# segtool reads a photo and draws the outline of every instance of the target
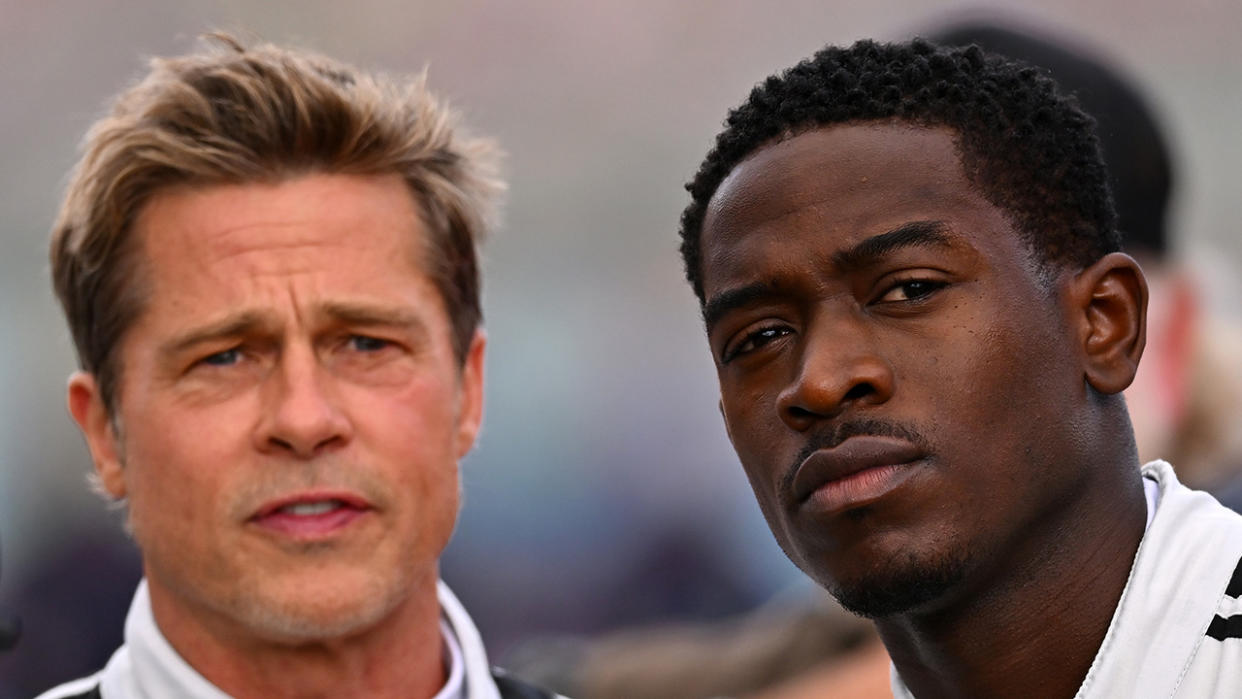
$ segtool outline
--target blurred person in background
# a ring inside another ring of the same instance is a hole
[[[1126,391],[1143,460],[1170,454],[1183,481],[1192,486],[1210,488],[1236,510],[1238,501],[1230,498],[1229,484],[1242,466],[1242,431],[1231,429],[1239,399],[1237,369],[1227,362],[1230,334],[1203,317],[1191,273],[1171,259],[1166,213],[1173,177],[1169,147],[1151,107],[1136,88],[1109,63],[1063,39],[1046,36],[1001,21],[956,22],[926,33],[936,43],[963,46],[976,43],[988,50],[1026,61],[1046,71],[1098,121],[1099,137],[1118,211],[1118,224],[1125,249],[1140,261],[1152,287],[1147,348],[1134,385]],[[765,606],[744,618],[710,625],[686,625],[624,631],[586,644],[569,655],[577,660],[573,668],[553,666],[554,654],[535,659],[533,664],[582,696],[602,699],[627,696],[672,697],[748,696],[774,699],[889,696],[888,657],[869,624],[847,614],[833,599],[820,597]]]
[[[0,608],[0,654],[12,648],[21,636],[21,620],[3,608]],[[3,568],[2,561],[2,556],[0,556],[0,574],[2,574]]]
[[[476,247],[490,227],[498,189],[493,146],[464,133],[455,116],[416,80],[398,83],[313,54],[219,37],[211,51],[153,61],[149,75],[119,96],[110,113],[91,128],[52,235],[52,273],[83,368],[69,379],[68,407],[87,440],[100,493],[125,509],[126,524],[141,552],[143,574],[125,623],[125,643],[98,674],[49,690],[43,697],[131,698],[256,696],[453,697],[482,699],[552,696],[492,671],[473,622],[438,576],[438,560],[454,528],[460,499],[458,461],[473,445],[482,417],[483,347]]]
[[[1164,458],[1174,465],[1179,479],[1188,486],[1213,492],[1225,505],[1242,512],[1242,433],[1237,412],[1242,405],[1242,370],[1234,358],[1242,351],[1242,337],[1236,327],[1208,315],[1195,269],[1180,261],[1177,236],[1171,234],[1168,210],[1176,182],[1172,144],[1152,103],[1116,63],[1067,38],[1042,35],[1032,30],[992,22],[976,21],[952,24],[926,34],[934,42],[955,46],[975,45],[1031,64],[1045,71],[1095,119],[1117,211],[1123,248],[1140,262],[1150,289],[1147,345],[1135,381],[1125,393],[1142,461]]]

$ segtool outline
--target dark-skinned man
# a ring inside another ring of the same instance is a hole
[[[854,612],[874,619],[894,663],[893,688],[897,697],[1226,697],[1242,692],[1242,520],[1207,496],[1181,487],[1166,462],[1140,466],[1122,392],[1131,383],[1144,346],[1147,287],[1137,263],[1119,251],[1119,234],[1093,122],[1040,71],[971,48],[948,50],[919,42],[830,48],[760,85],[732,114],[689,188],[693,199],[682,218],[682,249],[689,279],[700,301],[721,386],[721,408],[729,433],[774,535],[792,561]]]

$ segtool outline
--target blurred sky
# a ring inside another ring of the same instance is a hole
[[[143,72],[146,57],[188,51],[201,32],[218,29],[311,48],[369,69],[405,74],[429,66],[431,86],[455,102],[475,130],[496,137],[506,150],[510,189],[504,225],[485,247],[485,321],[490,334],[486,423],[480,445],[463,466],[467,502],[444,568],[491,643],[503,648],[528,632],[592,630],[657,614],[672,602],[647,601],[640,571],[685,559],[681,593],[689,614],[713,615],[762,599],[798,577],[771,541],[719,422],[714,372],[677,252],[676,226],[686,198],[681,185],[695,170],[726,114],[757,81],[832,42],[902,37],[961,13],[1007,16],[1065,34],[1114,58],[1144,87],[1172,135],[1179,177],[1173,222],[1189,253],[1230,277],[1242,250],[1235,228],[1242,219],[1238,163],[1242,163],[1242,4],[1232,0],[1133,0],[977,3],[772,1],[472,2],[389,0],[204,0],[180,3],[161,0],[0,0],[0,225],[5,237],[0,263],[0,538],[5,556],[0,601],[81,530],[115,530],[115,519],[85,487],[86,453],[63,407],[65,378],[73,366],[71,344],[47,282],[46,237],[80,138],[110,96]],[[1221,312],[1239,314],[1233,295],[1212,297]]]

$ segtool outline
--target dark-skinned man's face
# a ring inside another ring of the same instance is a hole
[[[776,539],[796,564],[858,613],[880,617],[912,610],[930,610],[986,583],[988,577],[1018,557],[1028,537],[1070,500],[1082,481],[1074,462],[1076,413],[1090,398],[1058,282],[1066,272],[1042,269],[1005,214],[966,180],[951,130],[868,122],[813,130],[758,150],[735,168],[710,201],[701,235],[703,280],[709,341],[720,379],[722,410],[734,445]]]

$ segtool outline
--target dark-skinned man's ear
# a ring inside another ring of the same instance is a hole
[[[1069,300],[1073,305],[1078,327],[1084,360],[1085,381],[1102,394],[1119,394],[1133,381],[1146,341],[1146,316],[1148,293],[1146,280],[1138,264],[1126,254],[1118,252],[1107,254],[1077,274],[1072,283]]]

